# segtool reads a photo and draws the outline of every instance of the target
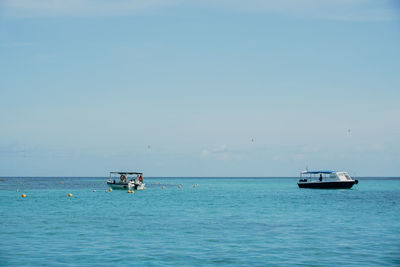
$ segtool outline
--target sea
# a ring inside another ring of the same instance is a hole
[[[359,178],[359,183],[349,190],[298,189],[297,178],[145,178],[147,189],[133,193],[121,190],[108,191],[105,177],[82,178],[52,177],[11,178],[3,177],[0,182],[0,266],[400,266],[400,178]]]

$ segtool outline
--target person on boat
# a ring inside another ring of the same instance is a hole
[[[139,181],[142,182],[143,182],[143,175],[140,175],[139,177]]]
[[[322,181],[322,174],[320,174],[319,181]]]
[[[126,178],[127,179],[125,175],[121,175],[120,178],[120,179],[122,182],[126,182]]]

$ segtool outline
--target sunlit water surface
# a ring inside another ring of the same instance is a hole
[[[360,179],[360,183],[350,190],[333,190],[299,189],[294,178],[243,179],[231,178],[222,179],[200,178],[146,178],[147,189],[133,194],[116,190],[109,192],[104,178],[3,178],[0,182],[0,266],[7,266],[160,266],[238,265],[256,266],[292,265],[318,266],[400,266],[400,179]],[[20,197],[23,192],[27,198]]]

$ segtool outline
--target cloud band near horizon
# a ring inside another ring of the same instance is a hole
[[[328,0],[324,1],[306,0],[288,0],[276,1],[268,0],[230,1],[226,0],[214,1],[207,0],[203,1],[193,0],[189,1],[179,0],[148,0],[144,1],[138,0],[126,0],[110,1],[100,0],[96,1],[90,0],[72,0],[68,1],[54,0],[6,0],[0,7],[2,15],[9,18],[46,17],[90,17],[103,16],[107,17],[120,16],[129,16],[141,14],[150,14],[168,8],[209,8],[219,10],[230,10],[234,12],[279,14],[289,16],[308,17],[320,19],[339,20],[368,21],[375,21],[398,20],[400,17],[400,6],[393,0]]]

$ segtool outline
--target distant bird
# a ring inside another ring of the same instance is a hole
[[[253,139],[252,137],[251,142],[254,142],[254,138]]]

